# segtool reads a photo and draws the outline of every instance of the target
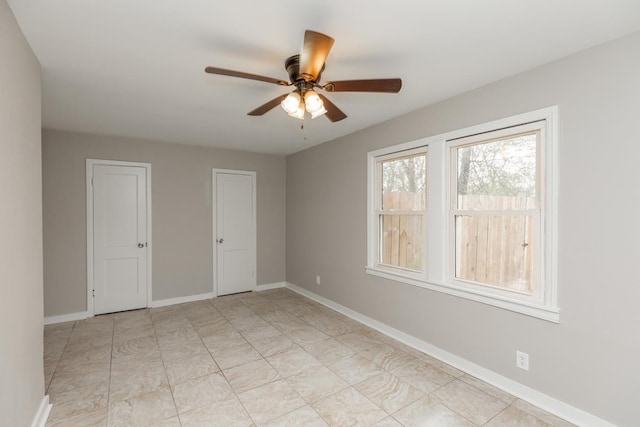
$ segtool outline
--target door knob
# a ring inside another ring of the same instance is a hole
[[[145,247],[144,246],[144,244],[142,243],[138,243],[138,247],[141,248]]]
[[[221,238],[216,241],[220,244],[221,244],[225,241],[223,240],[225,239]]]

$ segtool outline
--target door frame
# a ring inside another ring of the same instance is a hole
[[[131,166],[146,168],[146,222],[147,228],[146,232],[148,245],[147,250],[147,307],[151,307],[152,297],[152,236],[151,232],[152,228],[151,199],[151,164],[149,163],[122,161],[95,159],[86,159],[86,203],[87,247],[87,317],[91,317],[95,315],[95,309],[93,293],[94,287],[94,241],[93,234],[94,230],[93,187],[92,183],[93,177],[93,170],[95,165],[116,166]]]
[[[222,173],[240,175],[251,176],[252,180],[252,199],[253,210],[252,214],[253,222],[253,235],[250,241],[252,254],[253,270],[255,271],[252,290],[256,291],[257,283],[257,219],[256,215],[257,211],[256,203],[257,199],[256,194],[256,171],[237,170],[213,168],[212,171],[212,225],[213,269],[213,278],[212,289],[214,298],[218,298],[217,257],[217,252],[218,246],[216,241],[217,237],[217,173]]]

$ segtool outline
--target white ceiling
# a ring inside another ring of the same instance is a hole
[[[267,153],[288,154],[336,138],[617,37],[640,29],[640,0],[398,0],[392,1],[336,0],[310,1],[254,0],[8,0],[43,69],[43,128],[137,137],[180,143],[223,147]],[[404,85],[400,94],[332,93],[327,95],[349,118],[333,124],[323,117],[305,121],[305,129],[278,107],[260,117],[247,117],[246,112],[291,89],[272,84],[204,73],[208,64],[287,80],[284,59],[299,52],[305,28],[331,35],[336,41],[327,61],[322,81],[355,79],[401,77]]]

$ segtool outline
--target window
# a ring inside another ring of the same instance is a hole
[[[544,121],[518,126],[459,139],[450,143],[451,175],[451,216],[450,237],[455,242],[451,245],[453,278],[469,286],[483,286],[510,293],[515,298],[539,297],[541,290],[538,264],[541,258],[540,222],[541,218],[539,155]]]
[[[556,282],[556,195],[555,184],[557,108],[552,107],[509,118],[386,148],[368,153],[368,262],[366,270],[369,274],[462,297],[555,322],[559,321]]]
[[[377,265],[381,267],[404,270],[410,272],[423,273],[425,269],[425,243],[426,181],[426,148],[419,149],[385,155],[376,159],[376,210],[378,235],[377,240]]]

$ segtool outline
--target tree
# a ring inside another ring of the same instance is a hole
[[[469,195],[521,196],[528,197],[535,195],[536,187],[536,133],[531,133],[458,148],[458,195]]]

